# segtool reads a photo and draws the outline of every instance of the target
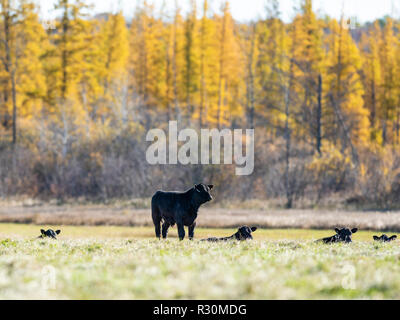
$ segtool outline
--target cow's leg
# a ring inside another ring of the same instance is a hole
[[[168,230],[169,226],[170,228],[170,224],[168,222],[164,222],[162,226],[162,235],[163,239],[166,239],[167,238]]]
[[[180,240],[183,240],[185,236],[185,232],[183,222],[181,221],[182,222],[177,222],[178,234]]]
[[[160,239],[161,232],[160,228],[161,230],[160,226],[160,222],[158,223],[156,223],[155,226],[155,233],[157,238]]]
[[[189,239],[189,240],[193,240],[194,236],[194,231],[196,224],[196,222],[195,222],[190,226],[188,227]]]
[[[157,207],[152,205],[152,219],[155,227],[155,231],[156,237],[160,239],[161,232],[160,228],[161,220],[161,216],[159,211]]]

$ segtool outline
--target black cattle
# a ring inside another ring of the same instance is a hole
[[[214,237],[206,239],[202,239],[201,241],[219,242],[220,241],[239,240],[239,241],[248,240],[252,240],[253,238],[252,236],[252,232],[256,231],[258,227],[253,227],[243,226],[237,229],[239,230],[236,233],[229,237],[217,238]]]
[[[352,242],[352,234],[356,233],[358,231],[357,227],[350,230],[349,228],[344,228],[340,229],[336,228],[335,229],[336,234],[333,236],[325,238],[318,240],[318,242],[323,242],[327,244],[330,243],[334,243],[343,242],[348,243]]]
[[[389,242],[393,241],[397,239],[397,237],[398,236],[394,235],[390,237],[389,237],[385,234],[384,234],[379,237],[377,236],[373,236],[373,239],[376,241],[385,242]]]
[[[49,229],[46,231],[42,229],[41,230],[41,235],[37,238],[44,238],[49,237],[47,238],[57,239],[57,235],[60,234],[61,231],[59,230],[53,231],[55,230]]]
[[[160,226],[162,221],[162,235],[164,239],[167,238],[168,228],[177,224],[179,239],[183,240],[185,236],[184,226],[188,226],[189,239],[192,240],[194,236],[194,232],[199,206],[213,199],[209,191],[213,188],[213,185],[198,184],[185,192],[171,192],[157,191],[152,198],[151,206],[152,214],[152,219],[155,226],[155,231],[156,237],[160,238],[161,233]]]

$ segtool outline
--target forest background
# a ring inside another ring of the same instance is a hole
[[[148,198],[158,189],[184,189],[200,181],[216,185],[217,201],[265,200],[282,207],[326,206],[334,204],[386,210],[400,208],[400,21],[387,16],[372,22],[356,24],[343,15],[340,20],[316,14],[311,0],[300,1],[292,21],[284,22],[277,0],[266,1],[264,17],[252,22],[235,21],[230,12],[229,1],[224,1],[219,11],[213,13],[206,0],[199,6],[192,0],[190,11],[184,14],[176,1],[173,14],[146,1],[139,1],[132,18],[128,20],[123,12],[89,15],[90,9],[85,1],[58,0],[54,8],[57,18],[49,23],[41,18],[38,5],[28,0],[0,0],[0,196],[4,199],[21,196],[62,201],[79,198],[104,202],[114,199]],[[147,131],[153,128],[168,129],[168,120],[177,120],[180,128],[255,128],[255,171],[248,177],[235,176],[234,165],[184,166],[180,165],[150,166],[145,159]]]

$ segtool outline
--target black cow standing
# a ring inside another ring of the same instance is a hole
[[[155,228],[156,237],[160,238],[161,233],[160,226],[162,221],[162,237],[167,239],[168,228],[177,224],[179,239],[183,240],[185,236],[184,226],[188,226],[189,239],[192,240],[194,236],[194,230],[196,225],[195,221],[197,217],[199,206],[213,199],[209,191],[213,188],[213,185],[198,184],[185,192],[171,192],[157,191],[152,198],[152,217]]]

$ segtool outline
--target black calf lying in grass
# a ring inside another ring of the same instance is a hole
[[[373,236],[373,239],[376,241],[385,242],[389,242],[393,241],[398,238],[396,237],[398,236],[394,235],[390,237],[389,237],[385,234],[383,234],[383,235],[379,237],[377,236]]]
[[[352,241],[351,236],[352,238],[352,234],[356,233],[358,231],[357,227],[350,230],[349,228],[343,228],[341,229],[335,228],[336,235],[318,240],[316,241],[321,242],[322,242],[326,244],[331,243],[336,243],[340,242],[351,243]]]
[[[60,234],[61,231],[59,230],[53,231],[55,230],[49,229],[46,231],[42,229],[41,230],[41,235],[37,238],[44,238],[49,237],[47,238],[57,239],[57,235]]]
[[[214,237],[206,239],[202,239],[201,241],[219,242],[220,241],[238,240],[240,241],[247,240],[251,240],[253,239],[252,234],[252,232],[256,231],[258,227],[255,227],[241,226],[236,233],[229,237],[217,238]]]

